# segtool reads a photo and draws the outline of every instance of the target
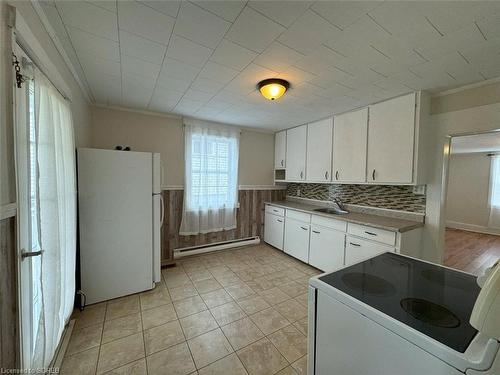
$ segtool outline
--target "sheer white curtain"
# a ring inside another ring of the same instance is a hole
[[[238,202],[238,177],[239,137],[240,133],[238,128],[209,124],[194,120],[187,120],[185,124],[185,180],[183,213],[180,231],[180,235],[191,235],[232,229],[236,228],[236,213]]]
[[[489,201],[490,213],[488,225],[491,228],[500,228],[500,155],[491,156],[490,177]]]
[[[52,359],[73,308],[75,289],[76,233],[76,197],[75,152],[73,128],[71,113],[68,103],[42,74],[35,74],[35,116],[38,128],[37,149],[39,209],[39,235],[40,247],[44,251],[41,257],[41,283],[42,309],[34,359],[35,367],[47,367]]]

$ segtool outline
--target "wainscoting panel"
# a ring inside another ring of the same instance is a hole
[[[275,190],[239,190],[239,197],[240,207],[237,211],[237,227],[233,230],[216,232],[190,236],[179,236],[179,230],[182,217],[183,197],[183,190],[168,190],[163,191],[163,195],[165,204],[165,219],[162,231],[162,263],[165,264],[172,260],[173,249],[202,245],[231,240],[261,235],[264,218],[263,213],[263,202],[273,200],[280,200],[285,199],[286,191],[277,189]]]
[[[17,295],[17,283],[16,260],[15,255],[16,251],[15,232],[15,218],[11,217],[0,221],[0,369],[12,369],[17,368],[18,354]]]

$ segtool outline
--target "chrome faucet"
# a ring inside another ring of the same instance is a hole
[[[347,211],[341,200],[338,198],[334,197],[332,201],[334,202],[341,211]]]

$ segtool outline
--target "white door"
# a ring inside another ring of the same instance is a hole
[[[345,265],[350,265],[356,263],[360,261],[380,254],[386,252],[394,252],[395,248],[383,244],[370,241],[348,235],[346,236],[345,257]]]
[[[310,224],[297,220],[287,217],[286,220],[284,242],[284,252],[304,262],[308,263],[309,253],[309,240]]]
[[[286,167],[286,131],[282,131],[275,134],[275,168],[277,169],[281,169]]]
[[[332,148],[333,118],[329,118],[323,120],[308,124],[307,129],[307,157],[306,180],[313,182],[326,182],[331,181],[332,157]]]
[[[284,226],[284,218],[270,213],[265,213],[264,237],[264,241],[269,244],[283,251]]]
[[[292,181],[301,181],[305,180],[306,174],[306,147],[307,125],[303,125],[286,131],[286,179]]]
[[[37,160],[36,127],[34,115],[35,107],[35,99],[34,82],[30,80],[25,83],[21,89],[15,88],[15,100],[16,122],[15,130],[16,142],[16,160],[18,211],[17,215],[18,225],[18,248],[21,253],[31,255],[19,257],[20,313],[21,365],[23,369],[31,369],[35,364],[34,358],[38,356],[36,344],[40,333],[38,328],[41,321],[42,306],[41,285],[41,249],[39,241],[39,197],[37,189]],[[21,61],[21,51],[17,49],[16,54]],[[22,74],[28,74],[24,70]]]
[[[342,182],[366,182],[366,176],[367,141],[368,129],[368,107],[360,110],[340,115],[334,117],[333,158],[332,180]]]
[[[414,93],[370,106],[369,111],[367,169],[367,181],[375,183],[412,183],[413,177],[415,114],[416,97]]]
[[[325,272],[330,272],[342,267],[344,264],[344,255],[345,233],[335,230],[319,226],[313,225],[311,227],[309,258],[309,264]]]

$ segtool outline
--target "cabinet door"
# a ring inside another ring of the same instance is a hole
[[[307,125],[303,125],[286,131],[286,180],[298,181],[305,180],[306,172],[306,147]]]
[[[343,232],[319,226],[311,225],[309,259],[309,264],[325,272],[331,272],[343,266],[344,262],[344,256],[345,234]]]
[[[275,134],[275,168],[277,169],[281,169],[286,167],[285,161],[286,159],[286,131],[282,131]]]
[[[332,180],[343,182],[366,182],[366,176],[367,141],[368,131],[368,107],[360,110],[340,115],[334,118],[333,151],[333,159]]]
[[[286,220],[284,242],[284,252],[304,262],[308,263],[309,253],[309,240],[310,224],[299,221],[291,218],[287,218]]]
[[[400,97],[370,106],[369,111],[367,168],[367,181],[377,183],[412,183],[413,177],[415,114],[416,95],[413,93],[408,95]]]
[[[331,181],[332,140],[333,132],[333,117],[320,121],[308,124],[307,129],[307,157],[306,180],[313,182],[326,182]]]
[[[264,241],[269,244],[283,251],[284,227],[284,218],[270,213],[265,213],[264,236]]]
[[[360,261],[380,254],[386,252],[394,252],[395,248],[383,244],[365,240],[348,235],[346,236],[345,255],[345,266],[350,265],[356,263]]]

